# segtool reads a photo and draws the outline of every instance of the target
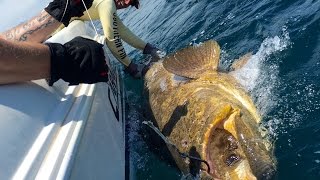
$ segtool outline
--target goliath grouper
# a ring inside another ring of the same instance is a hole
[[[218,71],[220,48],[217,42],[210,40],[200,45],[188,47],[168,56],[151,66],[145,77],[145,82],[149,95],[149,102],[156,124],[161,132],[176,147],[168,146],[172,156],[180,170],[185,174],[189,173],[200,176],[201,179],[237,179],[241,180],[252,179],[269,179],[273,178],[276,171],[276,162],[268,143],[262,136],[259,130],[258,125],[261,119],[250,97],[237,81],[230,74]],[[200,160],[183,158],[178,152],[184,152]]]

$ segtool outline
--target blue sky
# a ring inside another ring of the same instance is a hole
[[[1,17],[0,28],[0,32],[4,31],[13,27],[25,21],[38,14],[43,8],[47,6],[50,1],[51,0],[0,0],[0,13]]]

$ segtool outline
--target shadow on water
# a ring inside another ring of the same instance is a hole
[[[150,151],[155,154],[158,158],[173,167],[178,171],[179,171],[178,167],[171,154],[167,146],[165,141],[152,129],[146,126],[144,126],[144,127],[140,129],[143,139],[146,143]],[[152,113],[151,107],[149,101],[148,96],[144,96],[143,103],[145,108],[143,114],[145,120],[147,120],[151,121],[156,128],[160,129],[158,124],[155,119],[155,118]],[[180,118],[173,115],[170,119],[170,120],[164,127],[164,131],[161,132],[166,136],[170,135],[174,127]],[[150,93],[146,90],[144,90],[144,95]],[[187,108],[179,107],[178,107],[176,108],[182,110]]]
[[[182,172],[188,175],[187,177],[192,178],[196,177],[200,174],[201,164],[202,163],[200,155],[197,151],[196,147],[193,146],[188,152],[180,152],[177,148],[175,144],[171,144],[170,140],[161,138],[159,132],[157,132],[151,128],[142,128],[141,130],[145,141],[149,148],[151,152],[153,152],[158,158],[166,163],[170,166],[175,168],[176,170],[180,172],[179,168],[177,164],[178,162],[186,172]],[[162,130],[161,135],[165,136],[165,138],[170,136],[180,119],[188,113],[188,102],[183,105],[177,106],[174,110],[168,122],[164,125]],[[146,98],[144,101],[146,110],[144,113],[144,119],[150,120],[156,128],[160,130],[159,125],[156,121],[152,113],[151,108],[149,101]],[[184,162],[188,161],[188,163]],[[175,161],[174,156],[176,159]],[[191,177],[188,176],[192,175]]]

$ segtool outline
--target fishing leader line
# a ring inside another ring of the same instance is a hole
[[[84,7],[87,13],[90,20],[91,24],[92,25],[94,30],[96,34],[97,37],[98,35],[98,33],[95,25],[94,24],[89,12],[87,6],[85,4],[84,0],[81,0]],[[67,0],[67,1],[63,14],[61,20],[60,18],[60,23],[64,17],[67,10],[69,4],[69,0]]]

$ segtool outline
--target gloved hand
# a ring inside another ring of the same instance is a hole
[[[128,73],[133,77],[138,79],[143,77],[148,70],[149,70],[149,66],[144,64],[136,64],[132,62],[131,62],[128,67],[126,67],[124,71],[127,73]]]
[[[71,18],[74,17],[79,17],[83,16],[83,13],[86,9],[87,8],[88,9],[92,6],[93,0],[82,0],[84,1],[81,0],[53,0],[45,9],[45,11],[49,13],[52,16],[58,21],[63,23],[67,27],[69,23]],[[86,8],[84,7],[83,3],[83,1],[84,2],[86,6]]]
[[[90,84],[100,82],[108,82],[108,67],[106,64],[104,53],[102,47],[102,45],[92,40],[79,37],[77,37],[63,45],[56,43],[47,43],[50,49],[51,53],[51,65],[49,85],[52,86],[54,82],[60,79],[60,78],[69,83],[69,85],[77,85],[80,83],[85,83]]]
[[[166,52],[163,51],[159,49],[148,43],[147,43],[143,51],[143,54],[150,54],[154,60],[158,60],[164,58],[166,56]]]

